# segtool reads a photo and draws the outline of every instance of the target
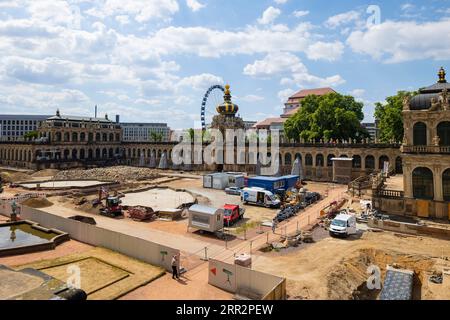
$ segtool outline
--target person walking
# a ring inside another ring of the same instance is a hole
[[[172,279],[179,279],[178,270],[178,256],[176,255],[174,255],[172,259],[171,266],[172,264]]]

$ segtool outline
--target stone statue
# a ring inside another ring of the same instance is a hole
[[[430,111],[435,111],[439,110],[440,103],[439,103],[435,97],[434,96],[431,100],[431,106],[429,110]]]
[[[446,111],[449,110],[450,110],[449,99],[448,94],[448,90],[445,88],[442,92],[439,97],[439,102],[441,103],[442,107],[442,109]]]
[[[409,96],[405,96],[403,100],[403,110],[410,110],[410,98]]]
[[[436,135],[435,137],[434,135],[433,142],[432,140],[434,146],[439,146],[440,144],[440,137]]]

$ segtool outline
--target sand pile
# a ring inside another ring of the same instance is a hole
[[[42,208],[49,207],[53,205],[52,201],[51,203],[47,198],[30,198],[22,202],[22,206],[23,205],[34,208]]]
[[[3,182],[8,183],[14,182],[15,183],[21,181],[26,181],[31,179],[31,176],[27,174],[19,172],[8,172],[4,171],[0,173],[1,178]]]
[[[122,166],[117,166],[113,167],[96,168],[85,170],[76,169],[74,170],[67,170],[58,172],[54,177],[55,180],[70,180],[87,179],[105,181],[117,181],[121,182],[129,180],[134,180],[134,181],[154,179],[159,177],[158,173],[154,170],[149,168],[142,168]]]
[[[46,169],[35,172],[30,176],[34,177],[52,177],[58,173],[59,171],[60,170],[52,169]]]

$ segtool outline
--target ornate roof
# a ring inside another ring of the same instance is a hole
[[[239,107],[231,101],[230,86],[226,84],[225,89],[224,102],[216,107],[216,110],[219,114],[229,116],[235,116],[239,109]]]
[[[443,67],[441,67],[438,73],[438,82],[432,85],[425,88],[419,90],[419,94],[410,99],[409,106],[409,110],[428,110],[436,104],[443,100],[443,93],[447,101],[442,101],[444,104],[448,104],[447,92],[450,92],[450,84],[446,80],[446,75],[445,71]]]
[[[87,122],[93,122],[108,123],[112,123],[112,121],[108,119],[107,113],[106,115],[105,113],[105,118],[85,117],[75,116],[61,115],[59,109],[58,109],[55,116],[51,116],[45,120],[53,121],[57,120],[66,121]]]

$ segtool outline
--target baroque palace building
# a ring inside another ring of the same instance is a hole
[[[351,180],[361,178],[384,170],[386,161],[389,173],[404,173],[404,190],[386,190],[382,184],[377,184],[372,193],[375,207],[391,213],[450,219],[450,112],[448,92],[450,86],[445,79],[445,71],[440,69],[438,83],[421,90],[418,95],[405,102],[403,111],[405,135],[403,144],[385,144],[366,141],[361,143],[340,141],[324,143],[291,143],[282,139],[278,156],[281,167],[280,173],[290,173],[295,159],[299,158],[302,164],[303,178],[320,181],[333,181],[333,158],[352,158]],[[111,121],[107,118],[95,118],[63,116],[57,111],[56,115],[41,122],[38,131],[39,138],[26,141],[0,141],[0,164],[32,169],[88,167],[121,164],[151,167],[158,167],[162,158],[166,164],[160,168],[191,170],[209,170],[239,171],[253,174],[258,170],[254,163],[255,155],[250,153],[247,144],[245,148],[245,164],[229,164],[208,166],[204,164],[185,166],[172,166],[171,153],[178,142],[148,142],[124,141],[120,124]],[[219,116],[225,112],[223,123],[238,120],[231,119],[235,112],[222,106],[232,105],[227,93],[224,102],[218,109]],[[192,158],[197,160],[197,155],[192,151]]]
[[[401,155],[403,162],[403,168],[404,192],[388,190],[379,190],[378,195],[377,205],[384,211],[415,215],[421,217],[444,218],[450,219],[450,102],[449,97],[450,85],[446,80],[445,70],[440,68],[438,82],[419,91],[418,95],[404,101],[403,105],[404,139],[401,148]]]

